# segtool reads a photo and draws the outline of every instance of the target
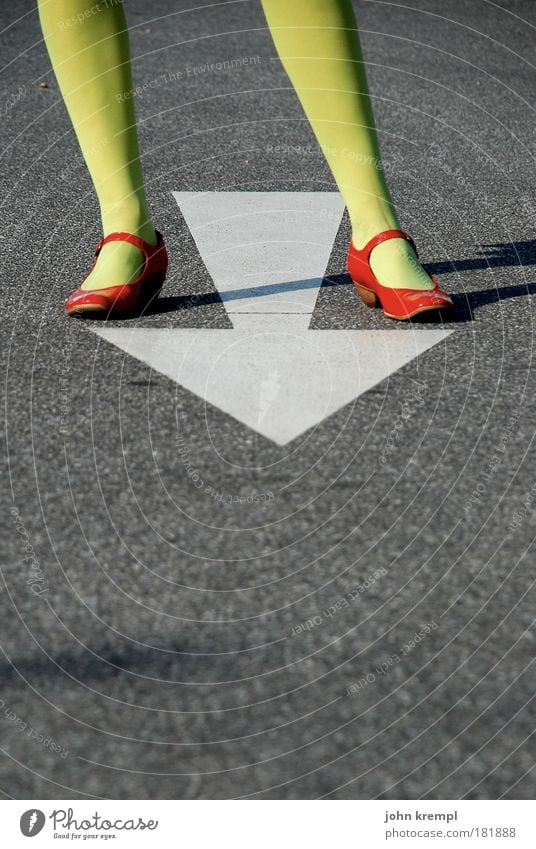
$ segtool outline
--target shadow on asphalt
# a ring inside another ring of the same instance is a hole
[[[480,290],[459,294],[451,294],[456,308],[453,313],[448,315],[449,322],[458,323],[473,321],[473,311],[487,305],[511,298],[536,294],[536,283],[504,287],[488,290]],[[179,311],[221,302],[218,293],[208,293],[197,298],[195,304],[191,303],[191,297],[173,296],[160,298],[144,312],[145,316],[161,314]],[[413,323],[426,324],[437,324],[438,314],[425,314],[413,320]],[[325,280],[323,285],[350,285],[347,275],[339,275],[345,279],[340,284]]]
[[[498,243],[481,246],[480,255],[476,257],[453,261],[426,264],[427,270],[434,274],[445,274],[456,272],[499,267],[508,267],[536,265],[536,239],[520,242]]]

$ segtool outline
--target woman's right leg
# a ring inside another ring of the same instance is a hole
[[[104,235],[117,231],[129,232],[154,245],[157,241],[144,190],[132,96],[132,86],[128,32],[121,0],[88,6],[87,0],[38,0],[39,15],[45,40],[56,77],[99,200]],[[139,249],[125,242],[111,242],[101,249],[95,268],[83,284],[84,290],[104,288],[131,282],[139,275],[145,258]]]

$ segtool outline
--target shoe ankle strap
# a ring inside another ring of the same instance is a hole
[[[114,241],[119,241],[126,242],[138,248],[146,255],[147,255],[159,248],[162,242],[162,236],[159,231],[155,231],[157,238],[157,244],[154,246],[135,235],[127,232],[113,232],[109,234],[98,243],[96,247],[95,253],[96,257],[104,245]]]
[[[368,243],[361,249],[360,253],[365,253],[367,262],[369,261],[371,252],[377,245],[394,238],[402,238],[409,242],[418,257],[417,249],[415,243],[411,237],[403,231],[395,229],[391,229],[382,232],[370,239]]]

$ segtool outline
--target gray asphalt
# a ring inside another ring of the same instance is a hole
[[[290,445],[281,449],[91,333],[86,323],[62,317],[63,300],[86,271],[99,233],[98,209],[42,44],[34,3],[2,4],[2,268],[7,459],[0,663],[0,790],[6,798],[520,798],[534,797],[534,666],[535,370],[532,362],[536,250],[534,5],[533,0],[425,0],[356,3],[384,155],[402,221],[458,306],[450,337]],[[171,194],[173,190],[336,190],[332,179],[275,54],[257,0],[210,5],[183,0],[156,3],[128,2],[136,85],[168,73],[171,80],[135,97],[154,221],[165,234],[173,262],[160,306],[138,326],[231,327]],[[359,303],[343,270],[349,224],[343,220],[313,318],[313,328],[391,328],[391,321]],[[180,433],[202,477],[227,495],[273,491],[273,501],[224,505],[193,487],[175,444]],[[245,56],[256,59],[231,72],[186,73],[185,69]],[[395,451],[385,447],[402,415]]]

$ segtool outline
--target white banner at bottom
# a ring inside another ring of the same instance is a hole
[[[374,849],[381,847],[472,849],[485,846],[493,849],[535,849],[534,821],[536,802],[528,801],[323,801],[251,801],[83,800],[54,801],[48,800],[1,802],[2,846],[10,847],[28,846],[29,839],[35,838],[35,847],[61,846],[68,844],[122,847],[186,847],[196,849],[272,849],[277,845],[286,849],[302,846],[312,849],[325,849],[329,846]]]

